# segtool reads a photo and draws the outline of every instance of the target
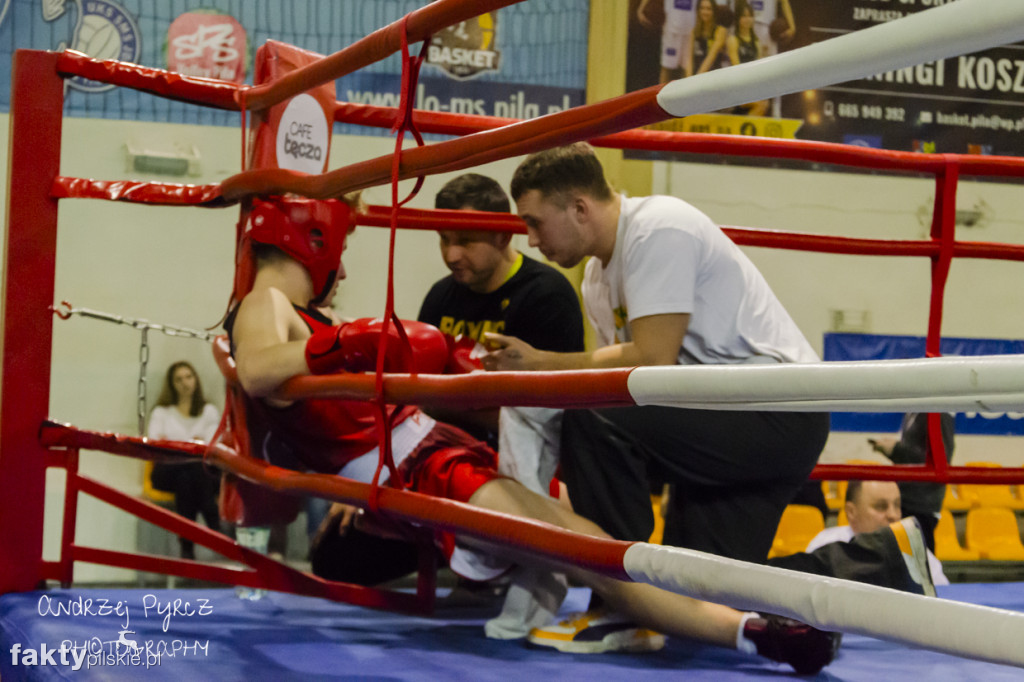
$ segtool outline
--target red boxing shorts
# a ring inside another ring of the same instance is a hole
[[[460,429],[444,423],[438,422],[400,466],[401,473],[410,490],[442,498],[465,502],[486,482],[507,477],[497,473],[497,455],[491,448]]]

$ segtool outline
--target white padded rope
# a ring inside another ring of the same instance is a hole
[[[630,374],[626,385],[637,405],[660,405],[701,409],[791,411],[982,411],[987,412],[1024,411],[1024,355],[995,355],[991,356],[962,356],[901,360],[737,365],[700,365],[636,368]]]
[[[745,610],[758,610],[792,617],[824,630],[860,634],[974,659],[1024,667],[1024,613],[911,594],[874,586],[753,564],[678,548],[636,543],[625,552],[624,567],[634,581],[651,584],[676,593]]]
[[[944,5],[777,55],[671,82],[660,91],[657,98],[658,104],[671,115],[679,117],[727,108],[749,102],[826,86],[1014,42],[1024,39],[1024,3],[1020,0],[958,0]]]

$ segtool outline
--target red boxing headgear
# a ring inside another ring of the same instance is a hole
[[[312,280],[314,295],[311,302],[316,305],[324,304],[335,281],[340,265],[346,237],[352,227],[350,206],[343,201],[331,199],[319,200],[300,198],[276,198],[272,200],[254,199],[247,223],[245,236],[252,241],[277,247],[304,266]]]

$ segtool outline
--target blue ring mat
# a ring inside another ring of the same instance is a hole
[[[160,589],[74,588],[9,594],[0,597],[0,678],[5,682],[25,680],[276,680],[420,681],[459,680],[510,682],[514,680],[663,681],[685,675],[687,680],[776,680],[796,676],[788,666],[716,647],[671,638],[661,652],[641,654],[571,655],[529,647],[520,642],[487,640],[481,624],[501,607],[497,600],[484,606],[439,606],[436,614],[428,618],[382,612],[314,598],[272,592],[256,603],[237,599],[232,589]],[[856,635],[846,635],[837,660],[811,680],[1024,680],[1024,670],[950,656]],[[133,632],[124,635],[154,655],[129,658],[126,646],[117,646],[121,659],[86,655],[79,670],[61,664],[59,653],[53,655],[54,665],[26,665],[27,648],[39,653],[43,643],[52,651],[65,641],[98,643],[105,654],[124,628]],[[1024,583],[962,583],[939,588],[942,597],[1024,612]],[[583,610],[590,593],[585,588],[573,588],[562,611]],[[92,599],[90,613],[77,613],[80,608]],[[11,648],[20,644],[17,666]],[[66,609],[58,615],[40,615],[59,608]],[[157,663],[155,652],[167,652]]]

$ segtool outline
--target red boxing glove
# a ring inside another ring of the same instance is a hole
[[[328,374],[340,371],[357,372],[375,371],[381,332],[384,323],[379,319],[362,318],[349,323],[317,330],[306,342],[305,355],[307,364],[312,374]],[[433,326],[413,321],[401,321],[409,341],[408,347],[401,339],[395,324],[390,324],[385,344],[384,372],[437,373],[443,371],[448,355],[448,350],[444,335]]]
[[[407,335],[412,352],[411,365],[393,371],[428,374],[433,373],[442,373],[448,358],[448,347],[446,336],[435,327],[429,324],[416,321],[400,321]],[[394,323],[388,333],[397,336]]]
[[[466,374],[483,368],[479,357],[473,356],[478,344],[471,336],[461,335],[457,337],[446,336],[449,348],[449,357],[445,369],[446,374]]]

